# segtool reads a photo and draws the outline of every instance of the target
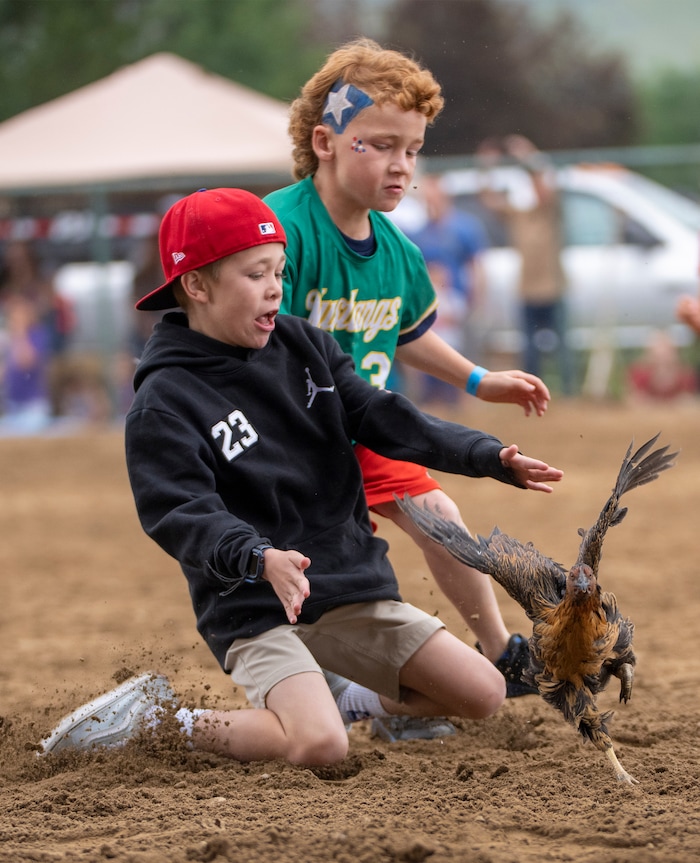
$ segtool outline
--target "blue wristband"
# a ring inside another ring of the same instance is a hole
[[[466,385],[466,392],[471,395],[476,396],[477,391],[479,384],[484,376],[488,373],[488,369],[480,366],[475,366],[468,379]]]

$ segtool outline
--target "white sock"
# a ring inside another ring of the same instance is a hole
[[[373,691],[359,684],[351,682],[340,695],[337,700],[337,705],[345,723],[351,723],[374,717],[386,717],[391,715],[382,706],[379,695]]]
[[[156,729],[161,723],[165,711],[163,707],[157,704],[150,707],[144,714],[142,723],[143,727],[152,731]]]
[[[191,709],[183,707],[176,712],[175,717],[180,724],[182,733],[184,733],[190,741],[192,737],[194,724],[198,717],[205,713],[205,709]]]
[[[180,725],[181,731],[189,741],[192,737],[194,724],[197,718],[207,711],[203,709],[190,709],[182,706],[174,715]],[[154,705],[145,712],[143,722],[144,727],[154,731],[161,724],[165,711],[163,707],[159,705]]]

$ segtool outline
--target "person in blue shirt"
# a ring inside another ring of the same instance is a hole
[[[421,178],[419,186],[426,214],[425,220],[416,228],[404,227],[404,231],[421,250],[438,299],[438,314],[433,329],[453,348],[477,362],[483,361],[483,328],[479,325],[478,310],[483,303],[485,288],[483,265],[481,254],[488,245],[487,235],[481,222],[476,216],[459,210],[443,187],[440,176],[427,174]],[[436,401],[453,404],[460,398],[460,393],[455,387],[435,377],[419,373],[416,398],[421,402]]]

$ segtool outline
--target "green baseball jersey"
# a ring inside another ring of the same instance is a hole
[[[332,334],[345,352],[352,356],[358,373],[375,386],[383,388],[390,373],[397,345],[431,324],[437,307],[437,300],[420,250],[381,213],[370,211],[370,218],[376,244],[374,253],[368,256],[359,255],[349,247],[324,206],[310,177],[270,194],[264,200],[275,212],[287,234],[287,261],[284,277],[284,296],[280,311],[308,319],[314,325]]]

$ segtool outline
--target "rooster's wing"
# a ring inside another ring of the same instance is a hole
[[[620,523],[627,513],[627,508],[618,506],[621,496],[627,492],[656,479],[660,473],[672,467],[678,452],[667,454],[668,446],[649,452],[658,439],[660,432],[644,444],[631,456],[633,441],[629,446],[624,458],[612,493],[602,510],[596,522],[589,530],[579,529],[579,534],[582,538],[577,563],[588,564],[597,577],[604,538],[608,529]]]
[[[542,554],[530,543],[524,544],[495,529],[487,539],[479,535],[476,540],[463,527],[443,518],[425,507],[419,507],[407,493],[402,500],[395,495],[397,504],[425,535],[443,546],[457,559],[481,572],[491,575],[522,608],[531,620],[539,620],[542,608],[557,605],[563,596],[566,583],[566,573],[562,566]]]

